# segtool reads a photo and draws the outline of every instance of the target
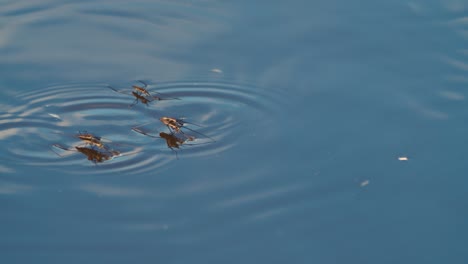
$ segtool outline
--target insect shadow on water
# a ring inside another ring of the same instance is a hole
[[[216,142],[214,139],[204,134],[189,128],[183,126],[186,124],[195,124],[182,121],[182,119],[178,119],[169,117],[163,117],[159,119],[163,124],[167,126],[169,130],[169,133],[164,132],[160,132],[157,136],[143,130],[140,128],[152,123],[154,122],[151,122],[136,126],[132,128],[133,131],[149,137],[164,139],[166,141],[167,147],[173,151],[178,159],[178,153],[176,149],[180,149],[183,145],[192,146],[210,143]],[[209,142],[195,143],[186,143],[188,142],[192,142],[196,140],[196,137],[188,134],[182,131],[182,127],[186,128],[191,131],[200,135],[210,140]],[[200,127],[202,126],[196,125]]]
[[[118,90],[113,87],[109,85],[107,87],[116,92],[119,93],[127,95],[131,95],[136,98],[135,99],[133,103],[128,106],[132,107],[140,102],[148,106],[149,103],[154,101],[171,100],[180,100],[180,98],[174,97],[160,97],[165,95],[155,92],[151,92],[146,89],[148,85],[144,82],[140,80],[137,81],[143,85],[143,86],[136,85],[132,85],[132,90]],[[158,94],[156,95],[153,94]]]
[[[111,141],[101,137],[85,131],[80,131],[73,136],[81,140],[82,144],[79,144],[73,147],[66,147],[59,144],[53,144],[51,150],[60,157],[64,157],[53,149],[56,148],[61,149],[65,151],[72,151],[79,152],[85,155],[88,159],[94,163],[100,163],[111,159],[115,157],[126,156],[119,151],[113,149],[109,147],[109,144],[115,144]]]
[[[153,135],[140,129],[141,128],[132,128],[132,130],[143,135],[154,138],[164,139],[166,142],[168,148],[172,150],[175,154],[177,159],[178,159],[178,153],[176,149],[180,149],[181,146],[185,144],[186,145],[198,145],[196,144],[190,144],[185,142],[190,141],[190,139],[177,136],[176,134],[170,133],[161,132],[160,131],[159,136]]]
[[[115,150],[100,150],[99,148],[91,146],[92,147],[80,146],[75,146],[72,148],[66,147],[59,144],[53,144],[52,147],[58,148],[67,151],[76,151],[81,153],[88,157],[86,158],[96,164],[99,163],[106,161],[118,156],[122,156],[120,152]],[[52,151],[58,155],[58,156],[63,157],[62,155],[61,155],[52,148]]]

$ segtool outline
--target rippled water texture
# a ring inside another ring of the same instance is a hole
[[[90,166],[98,171],[109,173],[130,171],[133,173],[154,170],[179,157],[184,159],[192,156],[217,155],[235,145],[237,141],[248,136],[246,127],[253,125],[264,126],[271,117],[272,111],[273,97],[262,93],[259,88],[230,83],[194,81],[160,83],[146,87],[149,92],[168,99],[173,98],[178,100],[157,100],[144,104],[135,100],[131,93],[133,89],[131,83],[124,87],[114,88],[115,84],[85,84],[57,85],[17,95],[15,105],[2,115],[0,135],[2,139],[17,142],[7,150],[11,161],[26,165],[43,166],[73,173],[81,170],[80,166]],[[79,133],[88,132],[101,137],[113,149],[122,153],[111,160],[101,164],[89,165],[85,157],[74,150],[59,152],[65,157],[59,157],[53,144],[71,148],[85,145],[75,136]],[[164,139],[158,137],[160,132],[170,133],[167,127],[159,121],[160,117],[169,117],[182,118],[187,124],[186,134],[196,138],[181,147],[177,154],[169,149]],[[138,127],[149,135],[155,135],[156,138],[133,132],[132,127]]]
[[[285,1],[145,0],[133,1],[3,0],[0,9],[0,263],[235,263],[318,263],[322,264],[467,263],[468,216],[466,212],[468,153],[465,143],[467,135],[468,2],[459,0],[394,0],[390,1],[300,0]],[[118,151],[112,159],[95,164],[73,148],[86,145],[75,136],[81,132],[100,136],[110,151]],[[158,119],[165,116],[185,119],[184,133],[197,138],[172,151],[158,133],[170,131]],[[132,85],[144,86],[154,95],[167,100],[135,103]]]

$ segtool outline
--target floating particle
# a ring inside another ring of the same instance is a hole
[[[48,113],[49,115],[50,116],[57,119],[61,119],[59,115],[51,113]]]
[[[361,182],[360,186],[363,187],[367,186],[370,182],[369,180],[364,180],[366,181]]]
[[[220,69],[215,68],[210,70],[213,72],[216,73],[222,73],[224,72]]]
[[[401,161],[408,161],[408,157],[398,157],[398,160]]]

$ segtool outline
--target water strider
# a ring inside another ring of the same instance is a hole
[[[108,147],[104,144],[103,139],[102,137],[96,136],[91,133],[89,133],[86,131],[79,131],[75,136],[82,141],[87,144],[93,146],[95,146],[101,149],[105,149],[108,150]]]
[[[161,117],[160,120],[163,124],[167,126],[170,131],[174,133],[180,133],[186,135],[187,137],[191,137],[193,136],[188,136],[184,131],[183,133],[182,128],[189,130],[200,135],[209,139],[214,142],[216,141],[212,138],[202,133],[188,127],[184,125],[186,124],[190,124],[198,127],[202,127],[200,125],[193,123],[185,121],[184,118],[165,117]]]
[[[101,149],[109,150],[109,145],[116,145],[111,140],[98,136],[85,130],[81,131],[79,131],[71,137],[73,137],[79,139],[85,145],[77,145],[80,146],[85,146],[89,145],[90,146],[94,146]],[[62,132],[54,132],[57,134],[65,134]]]
[[[128,107],[132,107],[135,105],[139,102],[140,102],[148,106],[149,103],[154,101],[171,100],[180,100],[180,98],[173,97],[171,98],[165,98],[158,96],[152,94],[156,94],[163,95],[161,94],[156,92],[150,93],[146,88],[148,85],[144,82],[140,80],[138,82],[142,83],[143,85],[144,86],[132,85],[133,90],[131,91],[122,90],[118,90],[109,85],[107,87],[114,91],[118,93],[129,95],[131,95],[135,98],[134,102]]]
[[[141,83],[142,83],[144,87],[143,87],[136,85],[132,85],[132,88],[137,92],[141,94],[144,94],[146,96],[154,96],[150,94],[150,93],[146,88],[148,85],[144,82],[140,80],[138,81]]]

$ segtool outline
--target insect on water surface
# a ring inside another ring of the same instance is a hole
[[[79,131],[75,136],[86,144],[93,146],[95,146],[101,149],[105,149],[108,150],[108,147],[104,145],[103,138],[98,136],[96,136],[91,133],[89,133],[85,131]]]
[[[98,163],[109,160],[115,157],[125,156],[130,154],[134,154],[138,152],[135,152],[123,154],[119,151],[115,150],[112,146],[117,145],[122,146],[122,144],[114,143],[112,141],[89,132],[85,131],[80,131],[72,136],[80,140],[81,141],[72,145],[74,147],[68,147],[58,144],[53,144],[51,150],[59,156],[64,157],[55,150],[60,149],[66,151],[79,152],[85,155],[91,162]]]
[[[144,87],[139,86],[135,85],[132,85],[132,88],[137,92],[141,94],[144,94],[146,96],[152,96],[146,88],[148,85],[144,82],[142,81],[138,81],[144,85]]]
[[[167,126],[169,130],[173,133],[180,133],[184,135],[188,138],[194,139],[194,137],[192,136],[187,135],[186,133],[182,131],[182,128],[189,130],[202,136],[209,139],[213,142],[215,142],[216,141],[212,138],[204,134],[193,129],[187,127],[185,124],[189,124],[200,127],[202,126],[190,122],[184,121],[184,118],[165,117],[161,117],[160,120],[163,124]]]
[[[140,102],[148,106],[149,103],[154,101],[171,100],[179,100],[181,99],[175,97],[171,98],[165,98],[158,96],[154,95],[147,90],[146,88],[148,85],[144,82],[140,80],[137,82],[140,82],[143,86],[136,85],[132,85],[133,90],[132,91],[118,90],[109,85],[108,88],[118,93],[129,95],[131,95],[135,98],[134,102],[128,107],[132,107],[135,105],[139,102]],[[152,93],[161,95],[160,93],[154,92]]]
[[[168,129],[170,133],[163,132],[159,132],[158,136],[147,132],[139,128],[154,122],[151,122],[139,125],[132,128],[133,131],[150,137],[164,139],[168,148],[175,152],[177,159],[178,155],[176,149],[180,149],[181,145],[191,145],[189,146],[211,143],[215,142],[214,139],[202,133],[192,129],[185,126],[186,124],[190,124],[201,127],[202,126],[187,122],[180,118],[166,117],[162,117],[159,119]],[[205,138],[209,139],[209,142],[193,143],[186,143],[188,142],[192,142],[196,140],[196,136],[190,135],[183,131],[184,128],[198,134]]]
[[[113,142],[109,140],[86,131],[78,131],[77,133],[72,136],[71,137],[79,139],[83,144],[76,146],[85,146],[89,145],[90,146],[94,146],[101,149],[105,149],[108,150],[109,148],[108,144],[112,143]],[[63,135],[65,133],[61,132],[56,132],[54,133]],[[67,137],[69,136],[68,134]]]

